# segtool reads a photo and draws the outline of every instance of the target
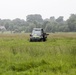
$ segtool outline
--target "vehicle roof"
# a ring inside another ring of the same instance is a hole
[[[33,30],[42,30],[42,28],[33,28]]]

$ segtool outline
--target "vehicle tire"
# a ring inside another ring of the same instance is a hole
[[[46,38],[43,38],[44,43],[46,40]]]
[[[32,39],[30,39],[30,42],[32,42]]]

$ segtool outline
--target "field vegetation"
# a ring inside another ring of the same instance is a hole
[[[50,35],[48,37],[46,42],[29,42],[29,34],[24,34],[25,33],[21,34],[0,34],[0,75],[76,75],[76,33],[50,33]]]

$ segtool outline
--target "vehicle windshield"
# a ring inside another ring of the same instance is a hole
[[[32,33],[32,35],[37,34],[37,35],[41,35],[41,31],[39,30],[33,30]]]

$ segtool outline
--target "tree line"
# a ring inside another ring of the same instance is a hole
[[[54,32],[52,33],[57,32],[76,32],[76,14],[71,14],[69,18],[70,19],[68,19],[65,21],[63,16],[59,16],[56,20],[54,16],[50,16],[52,17],[46,19],[42,19],[42,16],[39,14],[30,14],[32,15],[27,15],[26,17],[26,21],[23,19],[21,19],[17,18],[12,20],[8,19],[0,19],[0,26],[3,26],[7,29],[4,31],[11,31],[11,33],[18,33],[16,32],[21,33],[23,31],[27,33],[27,32],[31,32],[33,28],[37,28],[35,27],[39,28],[43,28],[45,31],[51,33],[49,32]],[[3,29],[0,29],[0,31],[3,31]]]

